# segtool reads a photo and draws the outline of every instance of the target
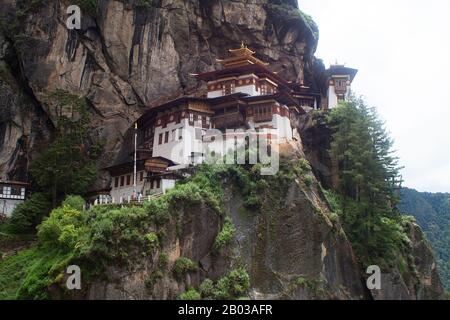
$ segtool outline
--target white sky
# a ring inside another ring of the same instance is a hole
[[[395,145],[402,164],[406,167],[403,171],[404,185],[421,191],[440,192],[450,192],[450,0],[299,0],[300,9],[313,17],[319,27],[320,33],[319,47],[316,56],[323,59],[326,66],[336,61],[360,69],[351,87],[356,94],[364,95],[368,103],[377,107],[382,118],[386,121],[387,127],[395,141]]]

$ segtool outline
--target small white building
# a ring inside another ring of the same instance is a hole
[[[29,184],[21,182],[13,181],[0,181],[0,215],[7,216],[5,217],[10,217],[15,207],[19,204],[25,201],[26,197],[26,189]]]
[[[327,72],[329,78],[328,87],[328,99],[327,108],[330,109],[336,107],[339,103],[347,100],[351,91],[351,85],[355,76],[356,76],[358,70],[346,67],[343,65],[337,65],[331,65]]]

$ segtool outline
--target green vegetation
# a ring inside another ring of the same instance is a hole
[[[183,257],[179,257],[175,262],[173,268],[173,272],[175,276],[179,279],[180,279],[189,272],[194,272],[198,270],[198,264],[194,262],[188,258]]]
[[[213,250],[217,252],[218,251],[226,246],[230,243],[234,236],[236,231],[236,229],[231,220],[229,217],[225,217],[225,220],[223,226],[221,230],[218,234],[216,238],[213,246]]]
[[[242,266],[231,271],[227,274],[219,279],[215,283],[209,279],[205,279],[202,283],[199,288],[201,298],[206,299],[216,299],[220,300],[227,299],[236,299],[246,294],[250,286],[250,280],[249,276],[247,272]]]
[[[24,202],[18,205],[15,209],[13,213],[11,218],[6,225],[7,225],[7,231],[14,234],[24,234],[31,233],[35,232],[35,228],[42,220],[51,210],[51,202],[47,195],[40,193],[35,193]]]
[[[56,249],[46,249],[35,247],[20,252],[1,261],[0,268],[0,300],[11,299],[44,299],[49,298],[47,290],[42,290],[61,280],[61,271],[67,267],[69,262],[72,258],[72,254]]]
[[[339,187],[336,194],[330,197],[331,193],[326,193],[332,206],[339,213],[345,231],[353,245],[358,258],[363,266],[374,264],[382,266],[390,266],[397,265],[399,254],[407,250],[409,243],[407,236],[402,227],[402,217],[395,208],[397,201],[396,191],[400,184],[398,160],[392,155],[392,142],[385,130],[384,125],[378,118],[375,109],[367,107],[363,100],[353,98],[350,102],[342,104],[330,112],[328,120],[332,133],[331,154],[339,165]]]
[[[400,193],[401,197],[401,201],[398,205],[399,210],[403,213],[413,215],[423,230],[435,251],[438,268],[443,283],[447,290],[450,290],[450,194],[446,193],[432,193],[418,192],[412,189],[402,188]]]
[[[160,270],[155,270],[157,271],[152,272],[152,274],[146,279],[145,284],[148,289],[152,289],[156,282],[164,277],[164,273]]]
[[[328,297],[326,288],[325,283],[323,280],[317,279],[313,279],[302,276],[296,278],[292,287],[291,286],[291,290],[299,287],[307,289],[309,294],[310,294],[315,298],[319,298],[323,299]]]
[[[196,290],[191,288],[187,291],[181,294],[178,298],[178,300],[199,300],[201,299],[201,295]]]

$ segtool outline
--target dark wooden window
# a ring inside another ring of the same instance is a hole
[[[166,143],[168,143],[169,139],[169,132],[167,132],[169,131],[165,132],[165,136],[164,141]]]
[[[163,140],[163,134],[161,133],[160,132],[159,137],[158,144],[161,145]]]
[[[161,179],[158,179],[157,182],[157,188],[158,190],[161,186]]]
[[[125,178],[126,177],[122,176],[120,178],[120,186],[124,186],[125,182]]]
[[[116,189],[119,185],[119,177],[115,177],[115,180],[114,185]]]
[[[131,184],[131,175],[127,175],[126,178],[126,184],[129,185]]]
[[[143,181],[144,179],[144,172],[140,172],[140,181]]]

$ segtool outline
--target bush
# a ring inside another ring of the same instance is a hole
[[[68,206],[72,208],[80,211],[84,210],[85,206],[85,201],[81,196],[75,195],[70,195],[66,197],[62,204],[64,206]]]
[[[229,217],[225,217],[224,223],[222,228],[221,230],[218,234],[213,245],[213,249],[214,251],[218,251],[229,244],[235,235],[236,229],[231,220]]]
[[[200,295],[196,290],[191,288],[187,291],[179,295],[178,300],[201,300],[201,296]]]
[[[146,278],[145,284],[148,289],[152,289],[156,282],[164,277],[164,275],[162,271],[161,270],[157,270],[153,272],[152,273],[147,279]]]
[[[159,246],[159,240],[157,234],[153,232],[149,232],[151,233],[148,233],[144,236],[148,246],[149,250],[153,251],[155,249]]]
[[[85,234],[88,227],[85,222],[85,217],[83,213],[66,205],[53,210],[48,218],[46,218],[38,228],[38,238],[41,243],[46,246],[73,250],[76,244],[81,237],[81,236]]]
[[[11,218],[9,222],[9,228],[12,233],[21,234],[30,233],[34,233],[36,226],[40,224],[43,218],[50,212],[51,208],[51,203],[49,199],[42,193],[36,193],[15,208],[12,214]]]
[[[247,272],[244,267],[240,267],[231,271],[226,275],[222,277],[214,284],[211,280],[207,279],[200,284],[200,291],[203,298],[208,299],[217,299],[221,300],[226,299],[234,299],[246,294],[250,286],[250,278]]]
[[[308,187],[312,186],[313,182],[313,178],[310,176],[308,175],[304,177],[303,180],[303,181],[307,187]]]
[[[186,274],[186,273],[191,272],[197,271],[198,267],[198,265],[190,259],[183,257],[179,257],[175,262],[173,267],[173,271],[174,275],[178,278],[180,278]]]
[[[201,295],[201,296],[206,298],[215,296],[214,295],[215,289],[214,283],[213,281],[209,279],[205,279],[201,284],[199,288]]]

